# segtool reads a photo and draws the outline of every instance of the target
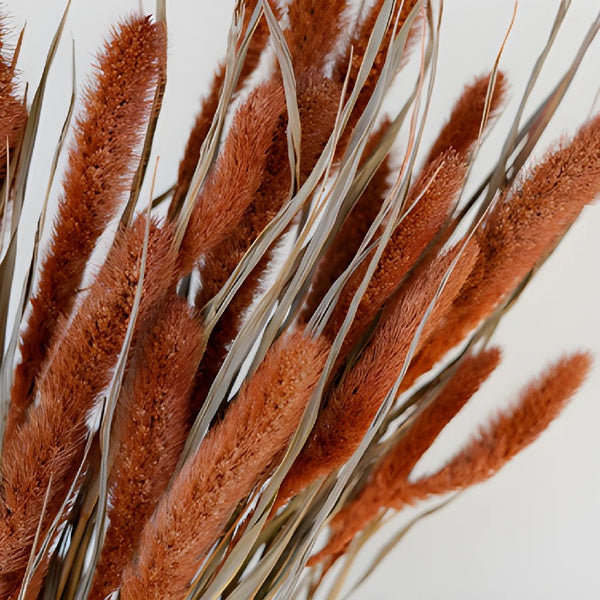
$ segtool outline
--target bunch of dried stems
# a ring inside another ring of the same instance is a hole
[[[555,111],[600,23],[594,23],[573,65],[528,122],[522,123],[523,110],[552,41],[543,52],[493,171],[468,198],[463,189],[487,127],[502,109],[508,81],[496,64],[465,87],[431,148],[419,148],[435,73],[441,10],[421,0],[360,2],[301,0],[238,0],[225,57],[218,67],[188,140],[174,187],[146,204],[141,194],[168,73],[166,6],[159,1],[155,16],[127,15],[112,29],[75,111],[76,89],[57,149],[51,177],[68,138],[67,165],[47,245],[37,252],[46,224],[44,204],[23,291],[15,289],[16,240],[23,223],[23,202],[45,89],[67,12],[56,33],[37,92],[28,104],[16,67],[22,38],[0,29],[0,215],[2,222],[0,333],[3,346],[0,487],[0,599],[106,599],[312,598],[331,583],[329,569],[339,560],[347,561],[329,592],[334,599],[353,559],[349,544],[366,540],[386,512],[447,495],[488,479],[543,431],[579,389],[590,369],[591,355],[580,351],[563,356],[523,390],[511,409],[498,415],[434,473],[410,477],[419,460],[500,363],[500,349],[488,346],[493,329],[587,205],[600,193],[600,116],[593,117],[531,167],[523,165]],[[413,91],[395,115],[384,115],[381,102],[411,52],[420,67]],[[556,32],[567,9],[563,2],[555,19]],[[14,322],[8,321],[9,301],[17,308]],[[107,248],[100,265],[94,250]],[[394,143],[402,131],[404,151]]]

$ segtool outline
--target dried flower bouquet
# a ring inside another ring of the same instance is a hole
[[[2,239],[0,331],[3,340],[0,517],[0,599],[105,599],[312,598],[325,590],[335,599],[359,549],[393,512],[435,498],[442,500],[489,478],[540,435],[576,393],[590,370],[591,354],[579,350],[559,357],[435,472],[412,476],[419,460],[500,363],[501,351],[490,343],[496,326],[582,212],[600,193],[600,116],[591,116],[570,139],[559,142],[533,165],[526,161],[561,100],[600,24],[593,23],[571,67],[526,122],[522,115],[568,3],[561,3],[548,45],[541,54],[494,169],[472,194],[465,191],[472,164],[489,127],[503,108],[508,82],[497,63],[466,85],[431,147],[421,144],[437,63],[441,6],[414,0],[378,0],[364,7],[347,0],[238,1],[232,21],[226,57],[217,68],[185,148],[176,183],[167,193],[144,198],[141,188],[157,171],[149,161],[167,79],[167,14],[161,1],[154,16],[129,15],[114,26],[75,107],[76,87],[51,170],[53,177],[62,151],[68,154],[56,211],[49,226],[44,203],[23,289],[14,286],[18,235],[24,224],[24,198],[44,95],[67,12],[56,33],[38,89],[29,103],[16,69],[22,35],[14,40],[4,25],[0,34],[0,128],[6,142],[0,152]],[[383,100],[408,58],[418,65],[416,81],[404,105],[385,115]]]

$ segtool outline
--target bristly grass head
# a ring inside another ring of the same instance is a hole
[[[493,172],[468,199],[465,186],[491,119],[501,112],[509,78],[495,65],[464,88],[458,100],[440,97],[450,116],[428,149],[420,144],[434,93],[442,12],[423,0],[348,2],[238,0],[231,24],[226,57],[217,67],[189,137],[174,185],[163,198],[139,199],[166,86],[168,30],[163,2],[158,17],[132,16],[117,24],[99,57],[75,120],[53,229],[39,265],[36,257],[45,219],[42,212],[29,274],[20,298],[12,288],[23,201],[43,98],[67,13],[54,40],[38,92],[28,111],[16,74],[16,58],[6,51],[6,29],[0,29],[0,210],[3,249],[0,266],[0,334],[8,343],[1,370],[2,411],[7,415],[0,460],[0,600],[139,598],[180,600],[314,597],[337,557],[348,557],[331,597],[335,596],[361,542],[384,523],[384,512],[471,486],[489,478],[545,430],[585,380],[592,358],[583,351],[561,359],[525,389],[512,409],[499,415],[438,471],[411,481],[414,466],[500,362],[500,349],[485,346],[497,323],[580,214],[600,193],[600,116],[588,120],[572,138],[526,169],[525,162],[565,91],[600,23],[594,24],[567,74],[526,125],[521,125],[522,112],[565,13],[562,5]],[[419,73],[397,114],[384,114],[383,100],[412,53]],[[110,222],[118,223],[101,265],[92,264],[100,237],[110,238]],[[8,322],[9,301],[19,304],[14,324]],[[54,172],[71,117],[55,152]],[[163,219],[156,205],[171,198]],[[303,595],[303,576],[312,588]],[[402,135],[404,152],[394,143]]]

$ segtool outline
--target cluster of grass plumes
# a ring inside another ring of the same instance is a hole
[[[2,241],[0,312],[3,338],[0,480],[0,599],[166,599],[304,597],[300,581],[305,573],[312,595],[351,542],[385,513],[482,483],[539,436],[584,382],[592,360],[584,351],[566,356],[526,388],[511,411],[502,413],[438,471],[415,480],[410,477],[419,460],[500,363],[500,350],[486,347],[490,332],[585,207],[600,193],[600,117],[594,117],[533,167],[523,168],[523,148],[532,149],[565,90],[559,86],[524,127],[518,118],[492,175],[468,198],[464,185],[487,127],[503,108],[507,80],[496,65],[464,88],[442,129],[429,148],[419,148],[426,89],[438,43],[434,11],[423,2],[379,0],[359,11],[359,1],[290,0],[286,5],[240,0],[232,22],[227,55],[217,69],[191,131],[172,192],[146,201],[139,196],[161,107],[167,69],[167,22],[161,2],[157,16],[127,16],[112,30],[80,99],[48,244],[37,253],[45,222],[41,216],[22,298],[13,293],[15,323],[7,320],[24,192],[48,71],[64,22],[57,33],[40,86],[28,110],[15,77],[18,52],[6,53],[6,30],[0,29],[0,154]],[[406,106],[396,114],[382,115],[382,99],[412,52],[421,68]],[[312,549],[325,529],[327,541],[318,552]],[[402,131],[405,152],[393,144]]]

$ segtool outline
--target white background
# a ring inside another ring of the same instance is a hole
[[[491,481],[463,494],[455,503],[416,526],[354,598],[406,599],[568,599],[590,600],[600,598],[598,563],[600,556],[600,402],[600,370],[597,366],[581,393],[546,434]],[[588,209],[498,331],[496,341],[505,348],[504,363],[474,401],[445,432],[419,466],[420,471],[435,467],[457,447],[486,415],[509,400],[527,379],[566,349],[591,348],[600,360],[600,327],[597,313],[600,303],[599,258],[600,205]],[[214,65],[223,55],[232,0],[170,0],[168,10],[170,37],[168,86],[156,146],[161,157],[157,187],[160,192],[171,184],[201,95],[205,92]],[[464,84],[491,66],[512,16],[513,4],[505,1],[447,0],[444,10],[439,67],[427,138],[432,138]],[[64,40],[52,71],[25,214],[31,221],[45,189],[50,160],[66,110],[70,91],[70,37],[75,38],[78,81],[83,82],[96,49],[116,17],[139,7],[136,0],[74,0]],[[483,148],[475,175],[482,175],[499,149],[536,56],[544,44],[558,3],[554,0],[520,0],[516,21],[501,62],[511,84],[508,107]],[[25,40],[19,65],[33,95],[47,50],[64,4],[57,0],[8,0],[4,6],[12,16],[8,22],[19,28],[27,21]],[[572,132],[589,114],[600,83],[600,40],[592,46],[573,85],[541,145],[545,146],[562,134]],[[574,0],[533,100],[541,100],[568,66],[598,7],[595,0]],[[376,544],[364,558],[365,563],[373,554]],[[21,240],[24,250],[28,244],[26,236]],[[390,106],[399,104],[391,97]]]

